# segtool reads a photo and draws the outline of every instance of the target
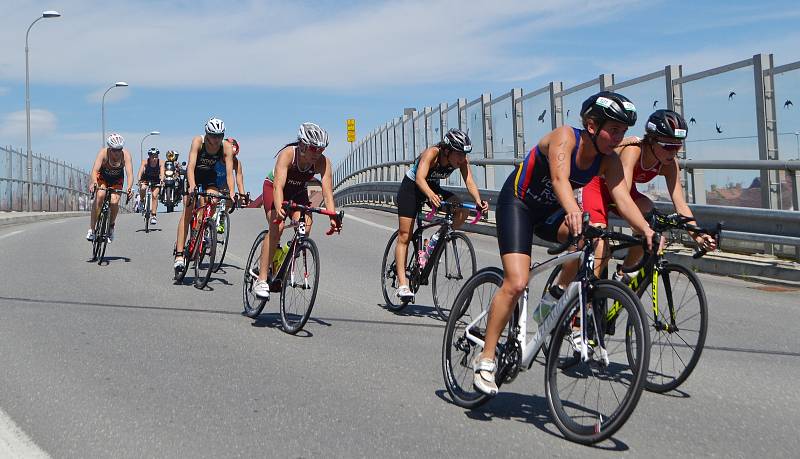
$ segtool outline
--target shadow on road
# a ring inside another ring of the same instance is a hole
[[[426,305],[410,303],[402,309],[397,311],[393,311],[384,304],[379,303],[378,306],[398,316],[417,317],[436,319],[440,319],[435,307]]]
[[[104,256],[101,265],[109,265],[111,261],[116,261],[120,260],[126,263],[127,263],[131,262],[131,258],[127,257],[117,256]],[[87,263],[97,263],[97,260],[93,260],[89,259],[91,260],[87,260]]]

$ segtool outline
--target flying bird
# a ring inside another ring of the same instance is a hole
[[[791,106],[793,106],[793,105],[792,101],[787,99],[784,104],[783,106],[786,110],[787,109]]]
[[[538,119],[538,121],[542,123],[544,122],[544,118],[547,111],[546,109],[542,111],[542,112],[537,119]]]
[[[655,109],[658,103],[658,100],[654,100],[653,104],[652,108],[653,106],[653,109]]]
[[[508,112],[505,112],[505,118],[508,119]]]
[[[570,113],[570,109],[568,109],[566,113],[566,117],[568,118]]]
[[[717,133],[721,133],[723,132],[720,126],[716,123],[715,124],[715,125]]]
[[[696,119],[693,117],[690,118],[690,123],[692,124],[696,124]]]
[[[728,96],[729,100],[733,100],[731,99],[737,94],[733,91],[731,91]]]

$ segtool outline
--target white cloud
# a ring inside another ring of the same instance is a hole
[[[522,52],[512,53],[506,48],[519,44],[519,33],[535,30],[544,37],[548,31],[577,27],[583,21],[601,21],[627,0],[538,2],[515,0],[496,3],[489,7],[483,2],[463,2],[452,0],[341,4],[309,4],[245,1],[229,5],[222,14],[218,3],[205,0],[194,2],[190,6],[138,1],[116,4],[94,0],[76,0],[65,5],[61,18],[41,21],[31,33],[32,74],[41,81],[76,84],[94,83],[104,85],[121,78],[136,86],[173,86],[190,87],[248,85],[255,86],[345,88],[489,79],[515,80],[530,75],[536,56],[530,55],[535,43]],[[22,0],[11,0],[19,5],[6,8],[7,22],[24,24],[39,13]],[[17,80],[24,75],[24,62],[11,55],[0,57],[0,67]],[[24,48],[18,29],[1,28],[0,39],[9,49]],[[575,19],[574,10],[580,7],[583,19]],[[121,91],[112,91],[115,97],[124,97]]]
[[[27,135],[26,111],[18,111],[4,115],[0,124],[0,138],[5,142],[17,144],[25,144]],[[50,111],[39,109],[31,109],[30,113],[31,125],[31,136],[37,138],[48,137],[55,133],[57,128],[57,117]]]

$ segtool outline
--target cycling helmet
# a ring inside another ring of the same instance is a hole
[[[167,160],[170,161],[176,161],[178,156],[178,153],[173,150],[169,150],[166,155]]]
[[[453,150],[465,153],[470,153],[472,149],[472,145],[469,136],[459,129],[454,129],[449,130],[444,136],[443,143],[449,148]]]
[[[228,138],[227,141],[232,145],[233,149],[233,155],[236,156],[239,152],[239,145],[238,141],[234,138]]]
[[[149,157],[150,156],[157,156],[161,153],[160,152],[157,148],[152,147],[154,148],[150,148],[147,153]]]
[[[688,130],[688,126],[684,118],[679,114],[671,110],[660,109],[651,114],[646,125],[646,132],[651,135],[665,137],[673,139],[682,140],[686,138]]]
[[[212,118],[208,120],[205,126],[205,133],[213,135],[220,135],[224,134],[225,128],[224,122],[220,119],[216,118]]]
[[[107,146],[112,149],[122,149],[124,146],[124,138],[120,134],[116,133],[112,133],[107,137],[106,142]]]
[[[328,146],[329,141],[327,132],[316,124],[308,122],[305,122],[300,125],[297,137],[297,140],[303,144],[319,148],[324,148]]]
[[[625,97],[619,94],[607,91],[602,91],[591,96],[583,102],[581,110],[581,117],[584,119],[588,118],[595,119],[602,126],[606,121],[611,120],[619,122],[631,127],[636,123],[637,117],[636,109],[633,103]]]

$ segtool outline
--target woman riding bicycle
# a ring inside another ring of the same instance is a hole
[[[461,202],[454,194],[441,188],[439,180],[448,178],[453,171],[459,170],[469,193],[480,210],[484,213],[488,211],[488,203],[481,200],[479,192],[472,175],[467,155],[473,149],[468,135],[459,129],[450,129],[445,135],[442,141],[422,152],[406,174],[397,193],[399,231],[395,254],[397,266],[406,266],[407,252],[415,218],[427,199],[433,207],[440,207],[442,199],[456,203]],[[409,286],[404,269],[397,269],[398,286],[396,296],[402,299],[415,297]],[[468,213],[461,208],[455,215],[454,228],[460,227],[466,219]]]
[[[260,298],[269,298],[270,289],[267,277],[271,260],[272,260],[284,228],[284,221],[287,215],[280,203],[290,201],[307,206],[311,206],[306,182],[312,181],[315,175],[320,175],[324,203],[327,210],[335,213],[335,205],[333,194],[332,166],[330,160],[322,153],[328,145],[328,133],[314,123],[307,122],[300,125],[296,141],[285,146],[278,152],[275,166],[265,179],[262,192],[263,205],[269,228],[269,238],[268,243],[263,244],[260,258],[258,279],[253,286],[253,293]],[[339,221],[331,216],[329,225],[336,231],[341,230]],[[310,234],[312,223],[311,214],[306,214],[306,234]],[[299,219],[299,210],[290,215],[292,219]]]
[[[182,252],[185,242],[189,222],[191,222],[195,196],[191,193],[197,190],[219,194],[217,183],[216,162],[224,162],[226,169],[226,177],[230,198],[233,199],[232,152],[232,144],[223,141],[225,128],[224,122],[220,119],[212,118],[205,124],[205,136],[196,136],[193,140],[190,148],[187,169],[188,193],[184,198],[184,208],[178,223],[176,243],[176,255],[174,265],[175,270],[183,269],[185,262]],[[204,206],[204,199],[200,198],[200,204]]]
[[[156,186],[163,181],[164,175],[164,164],[159,158],[160,151],[156,148],[150,148],[148,151],[148,159],[143,159],[137,174],[140,184],[139,189],[140,203],[142,210],[145,206],[145,193],[148,184],[151,185],[151,194],[152,194],[150,210],[151,214],[149,223],[153,225],[157,224],[157,209],[159,192],[160,188]],[[137,213],[140,209],[135,210]]]
[[[682,146],[688,132],[687,123],[681,115],[673,111],[661,109],[651,114],[645,127],[646,132],[643,139],[633,138],[624,140],[616,150],[620,156],[626,181],[629,185],[631,198],[643,214],[649,213],[653,208],[653,202],[646,196],[638,191],[635,184],[649,182],[659,175],[664,177],[674,206],[677,212],[688,217],[694,217],[686,202],[680,182],[680,167],[675,157]],[[589,213],[591,224],[605,228],[608,224],[608,211],[619,213],[609,193],[604,178],[597,176],[582,190],[583,209]],[[601,239],[597,246],[595,272],[599,275],[608,264],[607,244]],[[692,234],[693,239],[705,250],[713,250],[717,247],[715,239],[707,234]],[[629,266],[635,264],[643,254],[642,247],[631,247],[623,265]],[[617,279],[624,279],[625,275],[618,271],[613,277]]]
[[[133,184],[133,178],[131,158],[129,152],[124,149],[124,139],[120,134],[112,133],[106,139],[106,147],[101,148],[96,157],[90,176],[89,190],[92,192],[97,191],[90,219],[90,227],[85,238],[90,241],[94,241],[94,230],[101,204],[105,198],[106,188],[122,189],[126,177],[128,177],[128,185],[126,191],[129,198]],[[113,242],[115,220],[118,212],[120,196],[115,194],[110,197],[111,211],[108,242]]]
[[[635,124],[637,117],[634,105],[625,97],[615,93],[603,91],[590,97],[583,102],[581,110],[583,129],[561,126],[543,137],[506,181],[499,194],[496,215],[497,234],[504,272],[503,282],[491,301],[483,352],[473,361],[475,389],[489,395],[495,395],[498,389],[494,379],[496,368],[495,349],[502,330],[508,322],[517,301],[528,285],[533,234],[552,242],[563,242],[571,235],[576,236],[582,232],[582,211],[575,198],[573,190],[584,186],[596,175],[605,175],[610,192],[618,203],[621,215],[651,243],[654,234],[630,197],[624,178],[620,159],[613,149],[621,142],[627,129]],[[562,277],[564,285],[575,277],[578,263],[563,264]]]

